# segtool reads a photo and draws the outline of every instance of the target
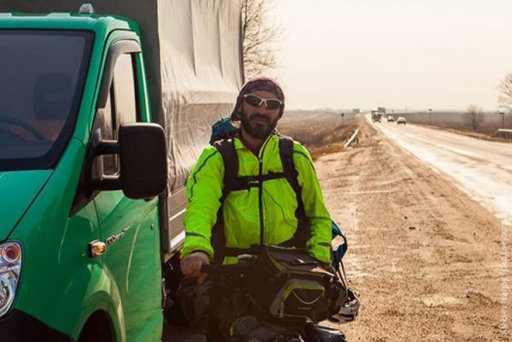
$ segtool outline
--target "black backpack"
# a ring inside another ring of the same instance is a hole
[[[215,262],[221,263],[225,256],[235,256],[246,253],[251,249],[226,247],[226,243],[222,210],[222,204],[231,191],[248,189],[254,186],[258,186],[267,180],[282,178],[286,178],[289,183],[295,192],[298,205],[295,214],[298,221],[298,226],[295,234],[290,240],[286,241],[281,244],[283,246],[305,248],[310,232],[309,222],[305,214],[304,206],[301,195],[302,191],[297,179],[298,174],[293,161],[293,152],[294,144],[292,138],[278,134],[279,140],[279,152],[284,171],[276,173],[272,172],[265,175],[249,176],[238,176],[239,167],[238,156],[232,138],[224,138],[213,143],[222,156],[225,168],[223,192],[220,199],[221,205],[217,214],[217,220],[212,230],[212,242],[215,252]]]
[[[224,178],[224,184],[223,193],[221,199],[221,207],[218,212],[217,222],[214,226],[212,232],[212,243],[216,253],[215,262],[221,262],[226,255],[236,256],[248,252],[245,249],[227,248],[224,233],[222,210],[222,205],[225,199],[231,191],[241,189],[247,189],[250,184],[259,181],[259,176],[247,177],[238,177],[238,159],[232,138],[238,133],[239,128],[234,126],[229,117],[224,117],[216,121],[212,126],[210,141],[211,145],[216,147],[221,154],[224,162],[226,172]],[[309,222],[306,217],[301,195],[302,190],[297,181],[298,172],[296,170],[293,160],[293,140],[289,137],[278,134],[279,140],[279,148],[281,160],[283,167],[283,173],[272,173],[263,177],[262,181],[272,179],[285,177],[295,191],[298,205],[295,215],[298,220],[298,228],[293,238],[281,245],[304,248],[310,235]],[[336,250],[331,249],[331,255],[332,265],[337,272],[342,264],[342,259],[348,247],[347,240],[345,236],[335,222],[332,220],[332,240],[339,236],[343,241]]]

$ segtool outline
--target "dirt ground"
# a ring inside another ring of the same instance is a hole
[[[346,334],[349,341],[512,341],[512,295],[501,289],[512,289],[510,280],[512,273],[503,269],[502,224],[488,211],[454,186],[447,177],[433,170],[410,154],[396,146],[366,123],[362,122],[358,144],[341,152],[326,154],[315,161],[315,165],[332,218],[341,225],[349,240],[349,249],[344,261],[351,286],[359,291],[362,304],[358,320],[351,324],[339,326]],[[166,330],[164,341],[205,341],[200,336],[191,336],[189,332]],[[282,131],[293,136],[294,121],[304,121],[291,118],[283,123]],[[511,233],[508,237],[508,265],[512,265]],[[320,117],[310,117],[318,125]],[[327,126],[336,127],[331,121]]]
[[[349,341],[511,341],[512,295],[502,294],[502,282],[511,289],[510,280],[503,276],[502,264],[502,224],[489,212],[455,187],[448,178],[434,171],[413,156],[396,146],[367,124],[363,124],[358,145],[345,151],[321,157],[315,164],[329,209],[336,222],[341,223],[349,241],[349,251],[344,260],[351,285],[358,290],[363,304],[358,321],[340,327],[346,334]],[[511,253],[509,240],[508,245],[509,266]]]

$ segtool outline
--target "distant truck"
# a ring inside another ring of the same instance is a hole
[[[371,114],[372,122],[381,122],[381,116],[382,116],[380,112],[378,111],[372,111]]]
[[[166,283],[184,238],[183,218],[186,202],[185,181],[200,152],[208,143],[211,123],[228,113],[243,82],[239,2],[231,0],[92,1],[97,12],[117,15],[94,14],[92,6],[82,6],[80,13],[68,11],[80,8],[81,3],[73,0],[8,0],[0,2],[0,24],[0,213],[0,328],[2,341],[160,341],[163,322],[162,303],[172,284]],[[42,15],[12,12],[60,12]]]

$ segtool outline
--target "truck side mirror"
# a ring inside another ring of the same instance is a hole
[[[156,124],[148,123],[122,124],[119,129],[119,137],[118,141],[114,141],[106,140],[100,141],[94,149],[95,155],[110,154],[119,154],[120,166],[120,174],[116,176],[106,176],[94,182],[94,188],[101,190],[115,190],[122,189],[126,196],[133,199],[150,198],[158,195],[165,190],[167,183],[167,155],[165,137],[162,127]]]
[[[162,127],[156,124],[129,124],[120,126],[119,135],[121,172],[121,178],[123,186],[123,191],[126,196],[130,198],[145,198],[159,195],[165,188],[167,184],[167,156],[165,135]]]

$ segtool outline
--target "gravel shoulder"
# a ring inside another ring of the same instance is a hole
[[[502,244],[502,224],[491,213],[455,187],[447,177],[435,171],[394,144],[370,126],[362,121],[360,143],[351,149],[320,158],[315,164],[328,206],[334,219],[342,225],[349,241],[349,250],[345,262],[350,282],[360,293],[363,305],[357,323],[340,326],[350,341],[511,341],[512,296],[505,292],[510,286],[510,271],[503,269],[504,245],[508,255],[508,265],[512,265],[510,235],[506,244]]]

